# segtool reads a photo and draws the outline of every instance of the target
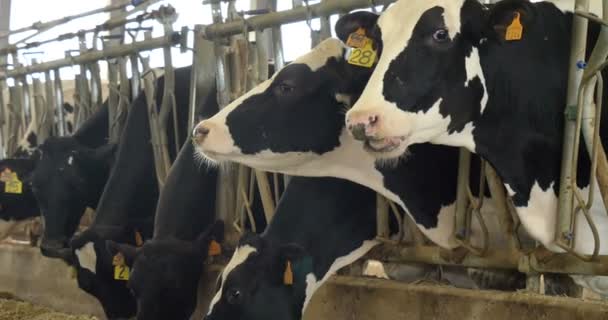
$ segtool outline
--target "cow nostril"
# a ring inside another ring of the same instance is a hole
[[[378,123],[379,117],[376,115],[372,115],[374,116],[370,116],[368,120],[369,120],[370,125],[374,125]]]
[[[366,130],[366,126],[363,124],[359,124],[352,126],[350,130],[354,138],[357,140],[363,141],[367,139]]]

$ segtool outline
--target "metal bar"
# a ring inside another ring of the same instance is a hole
[[[576,116],[571,116],[576,113],[576,108],[578,97],[578,90],[584,70],[578,66],[580,61],[584,61],[585,59],[588,19],[575,15],[573,19],[571,46],[571,51],[569,63],[569,76],[565,116],[561,172],[558,212],[555,239],[556,243],[569,247],[573,239],[572,233],[573,211],[572,169],[574,145],[574,138],[576,134]],[[589,5],[589,0],[576,0],[575,9],[588,11]]]
[[[110,143],[118,143],[120,136],[120,128],[117,124],[119,110],[120,96],[118,82],[118,67],[117,60],[112,61],[108,61],[108,85],[109,89],[108,96],[108,114],[109,120],[108,124],[109,126],[108,139]]]
[[[270,185],[267,174],[265,172],[255,169],[254,168],[256,179],[265,215],[267,223],[271,223],[275,210],[275,206]]]
[[[205,26],[205,34],[207,38],[214,39],[242,33],[245,27],[248,31],[256,30],[260,30],[300,21],[306,20],[308,16],[308,10],[310,10],[310,18],[316,18],[323,16],[328,16],[339,13],[352,11],[353,9],[367,8],[371,5],[369,0],[343,0],[339,1],[329,1],[314,5],[310,5],[309,9],[301,7],[279,12],[274,12],[249,18],[244,21],[239,21],[220,23],[216,21],[211,25]],[[376,5],[386,5],[394,2],[396,0],[375,0]]]
[[[457,181],[457,192],[455,208],[455,237],[459,240],[464,241],[468,239],[469,229],[467,228],[468,224],[467,211],[469,204],[467,193],[469,186],[470,169],[471,159],[471,153],[467,150],[463,148],[460,148],[459,155],[459,161]]]
[[[138,64],[139,59],[138,54],[131,54],[129,57],[130,64],[131,68],[131,75],[132,73],[130,86],[131,88],[131,95],[132,99],[135,99],[139,93],[141,89],[140,86],[140,82],[141,74],[139,68],[139,62]],[[128,85],[128,78],[126,78],[127,83]]]
[[[45,90],[42,83],[40,79],[36,78],[33,81],[33,96],[32,117],[32,121],[34,121],[37,128],[37,140],[39,144],[48,138],[50,131],[50,127],[48,124],[49,113],[47,112],[45,94]]]
[[[381,194],[376,194],[376,206],[377,234],[377,238],[387,240],[390,238],[389,215],[389,205],[387,200]]]
[[[17,67],[11,70],[7,70],[4,74],[0,74],[0,80],[8,78],[14,78],[34,73],[44,72],[51,69],[57,69],[74,65],[75,64],[84,64],[100,60],[120,57],[129,55],[136,52],[147,51],[152,50],[179,43],[180,35],[176,32],[170,35],[151,39],[124,45],[119,47],[105,48],[100,51],[92,51],[76,56],[52,61],[25,67]]]
[[[57,109],[54,90],[53,81],[51,77],[51,72],[49,71],[44,72],[45,78],[45,100],[46,102],[45,107],[47,114],[47,121],[49,128],[49,134],[52,135],[57,136],[57,132],[55,125],[55,113]]]
[[[54,78],[54,88],[55,106],[57,111],[58,119],[58,132],[59,136],[63,136],[66,134],[67,130],[66,120],[64,115],[63,104],[64,104],[63,91],[62,83],[60,75],[60,70],[58,69],[53,70]]]
[[[193,64],[191,78],[189,109],[189,133],[196,123],[200,111],[196,110],[203,105],[204,101],[198,101],[198,97],[206,97],[212,94],[217,94],[214,91],[216,87],[216,60],[214,43],[203,38],[202,30],[202,26],[196,25],[194,33],[194,43]]]
[[[8,36],[33,30],[47,30],[54,27],[64,24],[76,19],[82,18],[100,13],[103,13],[122,9],[128,6],[132,1],[125,1],[121,3],[109,5],[105,7],[84,12],[79,14],[68,16],[58,19],[53,20],[46,22],[36,22],[30,26],[8,31],[0,34],[0,38],[7,38]]]

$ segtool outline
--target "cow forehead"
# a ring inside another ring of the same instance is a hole
[[[461,25],[460,16],[460,12],[465,0],[400,0],[392,6],[384,13],[379,17],[378,26],[382,33],[382,38],[385,48],[389,45],[407,45],[407,41],[411,38],[413,30],[419,20],[425,12],[433,8],[443,8],[443,17],[445,25],[452,39],[460,30]]]
[[[210,304],[208,314],[212,313],[215,305],[218,303],[222,296],[222,293],[224,288],[224,284],[227,278],[232,271],[247,260],[251,254],[256,252],[259,250],[252,246],[248,245],[238,246],[228,264],[226,266],[221,275],[221,279],[220,288],[216,294],[213,298]]]

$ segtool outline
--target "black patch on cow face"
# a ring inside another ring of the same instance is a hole
[[[138,307],[137,318],[146,320],[161,319],[188,320],[196,308],[199,279],[203,270],[203,264],[207,256],[205,250],[201,251],[193,243],[172,239],[148,241],[138,253],[134,263],[128,285],[136,299]]]
[[[264,92],[251,96],[244,101],[227,116],[226,122],[236,146],[245,154],[254,154],[267,149],[276,153],[299,152],[313,152],[319,154],[328,152],[340,145],[339,138],[342,129],[345,106],[334,97],[338,93],[348,93],[349,88],[344,88],[346,81],[350,84],[357,83],[358,74],[344,67],[344,63],[334,58],[330,58],[325,66],[313,72],[306,64],[292,64],[283,68]]]
[[[72,138],[67,137],[63,138],[48,138],[40,148],[42,155],[32,175],[32,187],[42,214],[45,219],[45,227],[42,245],[45,254],[54,249],[65,247],[67,240],[75,231],[82,215],[87,206],[94,206],[98,199],[106,179],[109,166],[109,159],[113,153],[113,146],[104,147],[94,150],[81,146]]]
[[[127,228],[108,226],[105,227],[95,226],[74,237],[70,242],[70,246],[75,256],[76,251],[92,241],[96,255],[96,273],[82,267],[77,258],[74,265],[76,269],[78,286],[83,290],[98,299],[102,307],[107,318],[111,319],[122,318],[129,318],[136,315],[136,304],[135,300],[127,286],[127,281],[114,280],[114,268],[112,264],[113,257],[106,247],[106,241],[111,240],[122,243],[128,243],[134,246],[134,232]]]
[[[288,286],[283,283],[283,276],[286,264],[286,256],[290,250],[283,246],[276,245],[267,240],[256,235],[250,235],[242,238],[239,247],[246,245],[256,248],[257,252],[251,253],[245,261],[230,272],[225,281],[221,286],[222,292],[220,299],[213,307],[212,313],[207,316],[205,320],[219,320],[230,319],[253,320],[276,319],[292,320],[301,319],[301,312],[303,307],[305,286],[304,272],[297,273],[299,260],[303,258],[302,253],[298,253],[298,257],[290,259],[294,272],[294,284]]]
[[[74,108],[71,104],[67,103],[64,103],[63,106],[64,111],[67,113],[72,113],[74,112]]]
[[[470,82],[466,82],[467,76],[465,66],[465,58],[471,55],[472,46],[464,40],[465,34],[460,31],[453,39],[449,38],[443,17],[444,9],[440,7],[434,7],[423,13],[415,26],[406,48],[391,62],[383,80],[383,95],[386,100],[394,103],[403,111],[415,113],[422,111],[427,112],[439,99],[443,99],[439,107],[439,111],[444,117],[451,116],[451,122],[448,129],[450,133],[454,131],[461,131],[466,123],[471,121],[479,116],[481,100],[484,90],[478,77],[473,78]]]

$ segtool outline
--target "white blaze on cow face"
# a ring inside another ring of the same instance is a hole
[[[244,245],[236,249],[231,259],[223,271],[221,277],[221,281],[220,288],[216,294],[213,298],[209,306],[208,314],[211,314],[215,305],[221,300],[224,284],[227,278],[232,271],[247,260],[250,255],[258,251],[257,249],[249,245]]]
[[[370,79],[360,98],[346,115],[346,121],[348,125],[367,123],[371,118],[378,119],[376,125],[368,131],[369,137],[377,141],[387,141],[394,146],[388,151],[384,148],[368,149],[378,158],[394,158],[402,155],[410,144],[430,142],[454,146],[462,146],[474,151],[475,146],[471,134],[473,128],[471,124],[464,130],[450,132],[449,127],[453,119],[440,113],[440,107],[443,101],[441,95],[424,110],[402,110],[395,101],[389,101],[385,94],[385,75],[395,71],[393,64],[408,47],[413,39],[415,27],[429,10],[441,8],[443,22],[441,27],[448,32],[450,41],[454,40],[461,32],[461,11],[465,0],[401,0],[387,10],[379,19],[377,23],[381,34],[382,54]],[[474,47],[472,52],[465,56],[465,67],[466,76],[464,86],[468,87],[471,81],[479,79],[485,89],[485,83],[477,50]],[[416,77],[409,74],[408,80],[397,78],[405,91],[415,85]],[[484,93],[481,103],[483,112],[488,99],[487,93]],[[427,39],[415,39],[426,46]],[[420,60],[420,69],[426,68],[425,63]],[[420,106],[406,106],[415,109]],[[424,30],[432,35],[432,31]],[[407,101],[415,104],[419,102]]]
[[[302,161],[308,161],[310,154],[305,152],[283,153],[276,153],[269,149],[260,152],[255,154],[245,154],[241,151],[241,147],[236,145],[228,127],[227,118],[233,111],[242,106],[245,101],[252,97],[263,93],[271,86],[279,71],[270,79],[263,82],[244,95],[235,100],[212,117],[199,123],[197,126],[202,126],[210,130],[204,139],[197,141],[195,138],[196,150],[206,158],[215,161],[235,161],[252,165],[257,164],[261,162],[266,164],[275,165],[280,164],[286,167],[293,167]],[[322,42],[311,51],[295,60],[292,65],[302,64],[308,66],[310,71],[314,72],[326,65],[328,60],[331,58],[341,57],[345,47],[339,39],[329,38]]]
[[[97,258],[93,242],[88,242],[83,246],[75,250],[75,254],[81,267],[88,270],[94,274],[96,273],[96,266]]]

